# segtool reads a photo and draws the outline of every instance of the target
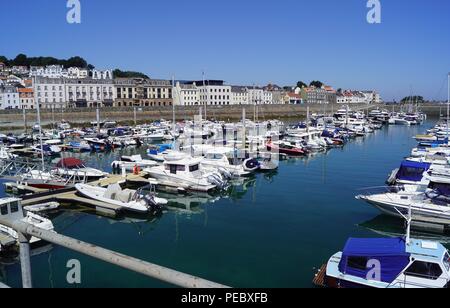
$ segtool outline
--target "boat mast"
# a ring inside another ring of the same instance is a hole
[[[35,102],[37,114],[37,118],[39,129],[39,134],[40,144],[41,156],[42,170],[44,173],[45,169],[45,165],[43,148],[42,133],[41,121],[40,110],[40,105],[37,99],[36,98]],[[37,83],[36,82],[36,77],[33,77],[33,84]]]
[[[205,77],[205,73],[203,70],[202,74],[203,84],[203,88],[205,92],[206,98],[206,100],[204,100],[205,104],[205,111],[204,109],[205,120],[206,122],[207,116],[207,106],[209,99],[209,88],[208,86],[208,91],[206,91]]]
[[[448,92],[447,109],[447,117],[446,121],[447,135],[447,145],[448,147],[449,137],[449,125],[450,107],[450,73],[448,73]]]
[[[176,123],[175,110],[175,101],[176,100],[172,99],[172,118],[173,116],[172,129],[173,137],[175,138]],[[174,97],[175,87],[175,78],[173,75],[172,80],[172,98]],[[178,87],[176,90],[177,92],[177,96],[180,103],[181,105],[181,95],[179,95],[178,91]]]

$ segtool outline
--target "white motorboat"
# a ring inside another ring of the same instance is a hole
[[[131,156],[122,156],[120,160],[121,161],[116,161],[112,162],[111,166],[117,169],[121,169],[126,168],[124,169],[128,171],[132,171],[137,167],[141,169],[157,166],[158,164],[156,161],[152,160],[147,160],[143,159],[141,155],[135,155]]]
[[[237,163],[233,165],[232,161],[234,160],[233,155],[234,150],[230,148],[221,147],[217,147],[208,151],[205,156],[203,160],[201,160],[201,166],[205,168],[214,168],[223,174],[231,174],[232,177],[242,177],[249,176],[253,172],[259,169],[259,164],[252,159],[248,159],[241,163],[240,160],[236,159]]]
[[[167,200],[156,197],[154,193],[145,194],[143,189],[138,190],[138,191],[126,189],[122,189],[119,184],[113,184],[108,186],[108,188],[104,188],[85,184],[76,184],[75,187],[80,194],[91,199],[118,206],[126,210],[139,213],[160,212],[163,206],[167,204]]]
[[[108,174],[98,169],[86,167],[83,161],[73,158],[64,158],[59,161],[56,166],[56,169],[52,170],[52,174],[54,174],[66,178],[74,178],[72,177],[83,178],[93,180],[99,179],[104,177]]]
[[[15,221],[22,221],[30,224],[47,231],[54,231],[54,226],[50,220],[36,214],[29,212],[25,213],[22,207],[21,203],[21,199],[13,198],[4,198],[0,200],[0,216],[4,219]],[[18,235],[16,231],[10,228],[0,224],[0,232],[5,238],[0,245],[0,251],[3,251],[4,249],[16,244],[18,240]],[[31,244],[35,243],[41,240],[33,236],[30,241]]]
[[[186,190],[208,192],[217,189],[223,189],[227,184],[222,175],[217,172],[212,172],[209,170],[204,170],[200,165],[203,159],[195,159],[182,153],[175,152],[167,156],[162,166],[153,167],[144,169],[149,175],[157,180],[160,185]]]

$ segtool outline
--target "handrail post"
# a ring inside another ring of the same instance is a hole
[[[30,248],[30,241],[31,237],[20,232],[18,232],[19,245],[20,253],[20,259],[22,278],[22,284],[23,288],[32,288],[32,275],[31,271]]]

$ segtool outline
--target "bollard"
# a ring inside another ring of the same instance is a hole
[[[32,288],[32,276],[31,271],[30,248],[30,241],[31,237],[19,232],[18,235],[19,239],[20,259],[21,268],[22,276],[22,284],[23,288]]]

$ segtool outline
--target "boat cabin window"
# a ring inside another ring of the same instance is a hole
[[[194,172],[199,170],[199,165],[197,164],[198,165],[189,166],[189,170],[190,172]]]
[[[5,204],[1,206],[0,207],[0,214],[3,215],[7,215],[8,213],[8,206],[9,205]]]
[[[367,268],[368,258],[366,257],[349,257],[347,263],[347,267],[359,270],[366,270]]]
[[[405,275],[408,276],[426,279],[432,280],[436,280],[441,276],[443,272],[439,264],[420,261],[416,261],[405,271]]]
[[[450,271],[450,256],[448,252],[444,255],[443,263],[444,265],[446,270],[449,271]]]
[[[186,170],[185,166],[181,165],[166,165],[166,170],[169,170],[171,174],[177,174],[177,171],[184,171]]]
[[[16,200],[15,202],[10,203],[10,207],[11,213],[17,213],[19,210],[19,204]]]

